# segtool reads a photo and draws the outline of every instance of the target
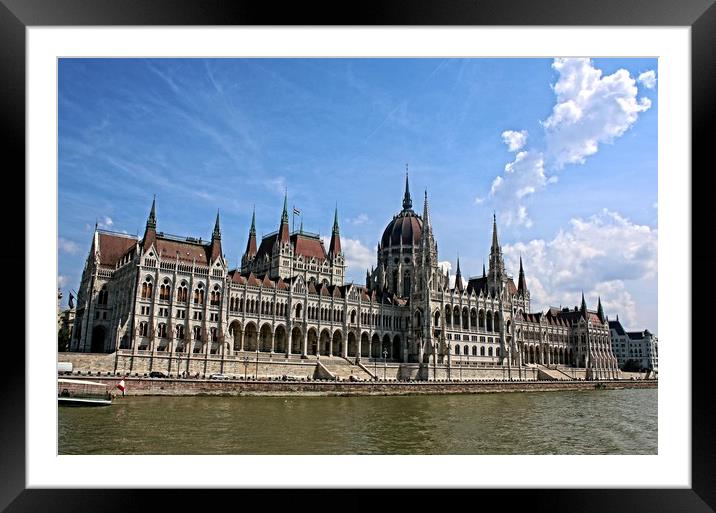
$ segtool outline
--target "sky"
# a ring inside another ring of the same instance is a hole
[[[427,189],[440,262],[454,274],[458,255],[463,277],[479,275],[489,254],[494,211],[508,272],[517,275],[521,255],[535,312],[551,306],[578,306],[583,291],[589,307],[595,310],[598,296],[611,320],[618,315],[626,329],[657,331],[657,162],[658,64],[654,59],[60,59],[58,83],[58,282],[65,305],[70,291],[78,288],[95,227],[142,236],[152,198],[156,194],[158,232],[210,239],[216,213],[220,210],[223,251],[233,269],[245,249],[253,207],[259,236],[278,229],[285,192],[290,206],[300,209],[304,229],[329,238],[336,205],[349,281],[363,284],[366,269],[376,264],[376,246],[386,225],[401,208],[407,166],[414,208],[422,214],[423,193]]]

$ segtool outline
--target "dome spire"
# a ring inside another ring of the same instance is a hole
[[[408,210],[412,208],[412,202],[409,189],[408,172],[408,165],[406,162],[406,171],[405,186],[405,190],[403,202],[403,209]]]

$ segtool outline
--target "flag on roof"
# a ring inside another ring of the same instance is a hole
[[[301,211],[294,206],[293,209],[293,214],[296,215],[300,215],[301,213]]]

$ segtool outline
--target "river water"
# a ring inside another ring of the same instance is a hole
[[[118,397],[110,407],[84,408],[59,408],[58,454],[582,454],[657,454],[657,389],[610,390],[411,396],[317,397]]]

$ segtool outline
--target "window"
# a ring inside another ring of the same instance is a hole
[[[186,282],[182,282],[181,286],[177,288],[177,301],[181,303],[186,303],[188,298],[188,290],[186,284]]]
[[[215,284],[214,289],[211,293],[210,298],[210,302],[211,306],[218,306],[220,305],[221,297],[221,293],[219,290],[219,286]]]
[[[101,305],[106,306],[108,301],[108,294],[107,287],[105,284],[101,289],[98,295],[98,304]]]
[[[167,327],[165,323],[160,323],[158,326],[158,336],[161,338],[166,338],[167,336]]]
[[[160,287],[160,295],[159,299],[162,301],[169,301],[169,300],[171,296],[171,286],[169,283],[169,278],[164,278],[163,283]]]
[[[193,319],[196,320],[202,320],[203,318],[203,313],[199,311],[194,311],[194,314]]]
[[[144,299],[151,299],[153,291],[153,285],[150,277],[147,277],[142,285],[141,292],[141,297]]]
[[[140,322],[139,325],[139,336],[143,336],[144,337],[148,336],[148,323],[146,322]]]
[[[180,319],[185,319],[186,317],[186,310],[177,310],[176,315],[177,318]]]
[[[202,305],[204,304],[205,296],[205,292],[203,288],[203,284],[200,283],[194,292],[194,298],[193,300],[194,304],[198,304]]]

